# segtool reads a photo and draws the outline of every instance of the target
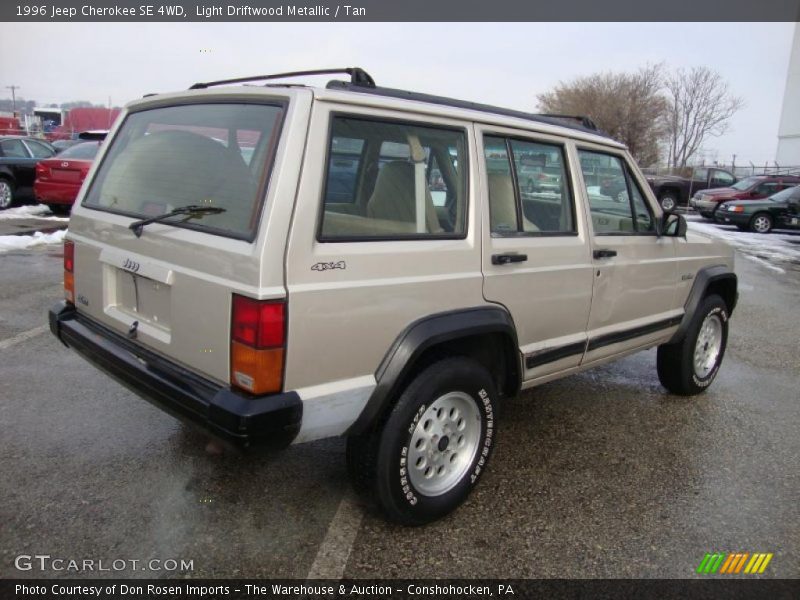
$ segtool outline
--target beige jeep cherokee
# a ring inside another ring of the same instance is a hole
[[[659,381],[673,394],[698,394],[713,381],[722,360],[738,289],[730,248],[687,230],[682,216],[663,213],[626,148],[598,132],[589,120],[567,120],[380,87],[362,69],[341,69],[351,80],[330,82],[325,89],[294,85],[230,86],[248,79],[196,84],[187,92],[155,95],[129,104],[103,147],[74,207],[64,252],[66,298],[49,312],[51,331],[65,344],[152,403],[234,445],[284,445],[346,435],[348,467],[356,487],[373,497],[391,520],[418,525],[448,514],[465,499],[487,466],[496,439],[498,406],[521,390],[657,345]],[[627,192],[612,198],[600,194],[602,180],[622,181]],[[255,77],[251,81],[321,72]]]

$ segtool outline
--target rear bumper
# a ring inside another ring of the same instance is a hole
[[[80,314],[71,304],[61,301],[49,310],[49,323],[51,331],[62,343],[76,351],[97,367],[156,406],[232,445],[242,448],[253,446],[286,447],[295,438],[300,428],[302,417],[302,402],[295,391],[260,397],[239,393],[198,376]]]
[[[70,184],[72,183],[56,183],[37,180],[34,184],[34,194],[37,200],[42,203],[72,205],[76,198],[82,183]]]

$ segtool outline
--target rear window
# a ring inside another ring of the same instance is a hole
[[[83,202],[84,206],[139,218],[156,216],[187,205],[212,206],[222,208],[224,212],[187,218],[186,214],[163,221],[174,226],[203,230],[209,233],[250,240],[254,239],[284,109],[279,105],[216,103],[175,106],[135,112],[128,115],[114,139]]]
[[[96,141],[97,142],[86,142],[77,144],[66,149],[57,156],[60,158],[68,158],[78,160],[93,160],[99,150],[100,142]]]

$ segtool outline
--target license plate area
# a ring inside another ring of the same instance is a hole
[[[167,333],[170,331],[171,285],[120,269],[115,269],[114,277],[115,283],[115,299],[114,308],[138,321],[146,323]]]
[[[76,182],[80,181],[80,172],[76,170],[62,169],[52,169],[52,178],[64,181]]]

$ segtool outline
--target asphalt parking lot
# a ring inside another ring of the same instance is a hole
[[[505,407],[493,462],[475,493],[456,514],[425,528],[407,529],[388,524],[351,494],[344,467],[344,441],[337,439],[292,447],[278,454],[237,455],[207,453],[205,440],[110,380],[58,343],[44,327],[46,309],[61,296],[61,250],[56,245],[3,254],[0,258],[0,481],[0,577],[112,576],[273,577],[532,577],[691,577],[706,552],[774,552],[765,577],[800,577],[800,404],[798,366],[800,266],[788,263],[777,272],[737,255],[741,302],[732,319],[728,352],[718,379],[706,394],[692,399],[670,396],[657,383],[654,350],[528,391]],[[44,554],[68,559],[193,560],[193,570],[75,574],[48,569],[19,572],[13,564],[20,554]]]

